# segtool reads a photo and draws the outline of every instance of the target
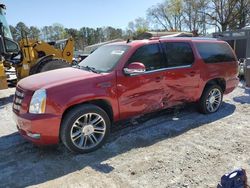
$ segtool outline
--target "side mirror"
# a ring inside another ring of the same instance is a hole
[[[123,70],[125,74],[129,75],[140,74],[145,72],[146,70],[145,65],[142,63],[138,62],[134,62],[130,64],[129,63],[128,67],[124,68]]]

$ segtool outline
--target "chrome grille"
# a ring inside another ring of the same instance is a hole
[[[16,89],[13,105],[13,109],[18,112],[20,111],[22,104],[22,103],[24,96],[24,92],[18,88],[16,88]]]

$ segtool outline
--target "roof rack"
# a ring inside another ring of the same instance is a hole
[[[183,33],[179,33],[170,35],[161,36],[160,39],[170,38],[175,37],[193,37],[193,34],[189,33],[181,32]]]
[[[209,38],[211,37],[194,37],[193,40],[206,40],[217,41],[221,39],[215,38],[211,38],[213,37]]]
[[[183,36],[171,37],[167,37],[163,36],[165,37],[159,37],[159,41],[161,39],[180,39],[195,40],[200,40],[215,41],[219,41],[222,39],[216,38],[202,37],[187,37]],[[154,40],[153,38],[152,40]]]

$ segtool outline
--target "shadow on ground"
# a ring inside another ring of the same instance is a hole
[[[9,135],[10,136],[0,137],[0,160],[0,178],[1,186],[6,187],[22,187],[35,185],[59,178],[68,174],[81,170],[86,167],[90,167],[101,173],[109,173],[115,168],[105,162],[107,160],[134,149],[150,146],[160,141],[169,139],[182,134],[190,130],[221,119],[234,113],[235,109],[234,105],[227,103],[223,103],[221,109],[216,113],[208,115],[199,114],[193,105],[183,109],[178,113],[171,111],[164,111],[160,113],[154,114],[141,118],[132,124],[126,125],[124,129],[123,126],[119,125],[120,128],[113,131],[109,140],[102,148],[92,153],[81,155],[73,154],[69,152],[61,145],[59,147],[51,148],[37,148],[30,143],[25,141],[17,134]],[[173,121],[173,117],[180,118],[176,121]]]
[[[241,87],[242,88],[246,89],[245,90],[245,94],[246,94],[248,95],[238,96],[233,98],[234,101],[242,104],[250,104],[250,89],[249,88]]]

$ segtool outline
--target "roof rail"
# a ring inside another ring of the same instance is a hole
[[[161,36],[160,39],[170,38],[175,37],[193,37],[193,34],[189,33],[181,32],[183,33],[179,33],[170,35]]]
[[[221,39],[215,38],[211,38],[213,37],[209,38],[211,37],[194,37],[194,40],[206,40],[217,41]]]
[[[216,38],[202,37],[188,37],[182,36],[179,36],[175,37],[161,37],[158,39],[170,39],[174,38],[175,39],[183,39],[196,40],[200,40],[215,41],[219,41],[222,39]]]

